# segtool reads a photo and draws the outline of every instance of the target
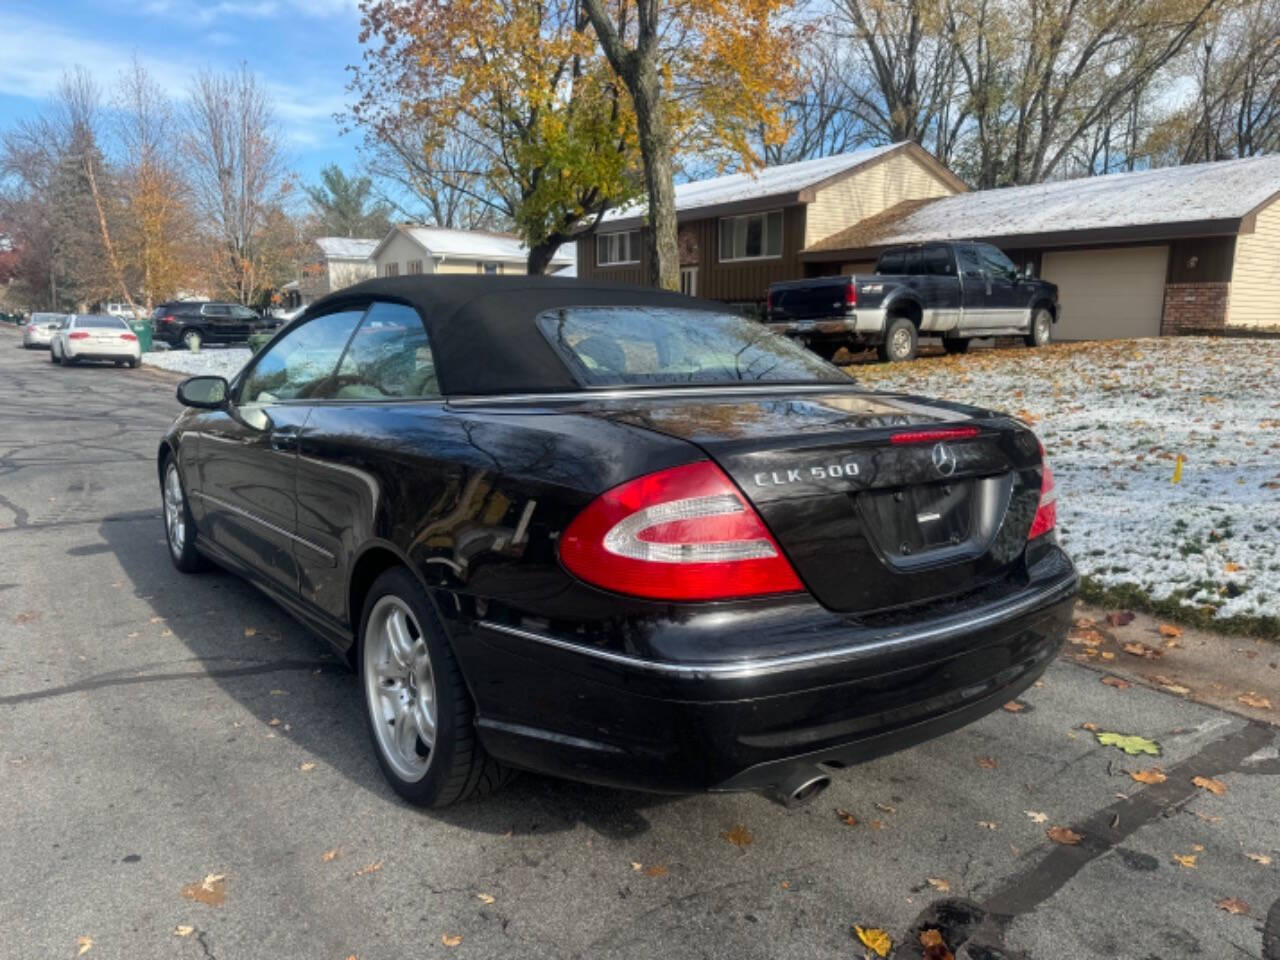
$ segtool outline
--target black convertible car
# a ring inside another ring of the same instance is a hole
[[[719,305],[665,292],[538,278],[409,276],[365,281],[320,301],[278,333],[230,383],[218,377],[192,377],[177,389],[185,410],[159,446],[158,465],[171,558],[184,573],[210,560],[245,577],[348,656],[359,675],[377,759],[397,793],[417,803],[442,806],[491,789],[516,767],[602,784],[662,791],[773,790],[795,803],[817,794],[835,769],[948,732],[997,708],[1034,682],[1066,636],[1078,575],[1056,543],[1053,479],[1035,435],[1008,415],[923,398],[866,391],[833,365]]]

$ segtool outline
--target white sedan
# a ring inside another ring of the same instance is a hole
[[[52,363],[70,365],[83,360],[97,360],[112,361],[118,366],[126,364],[134,368],[140,364],[141,352],[137,336],[123,319],[105,314],[78,314],[68,316],[54,334],[50,347]]]
[[[48,347],[51,342],[54,332],[67,315],[58,313],[42,312],[37,312],[31,314],[23,330],[23,348],[40,347]]]

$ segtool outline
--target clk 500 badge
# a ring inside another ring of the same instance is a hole
[[[825,465],[818,465],[807,468],[798,468],[755,473],[753,478],[756,486],[779,486],[804,481],[817,481],[847,477],[855,477],[859,475],[859,466],[855,461]]]

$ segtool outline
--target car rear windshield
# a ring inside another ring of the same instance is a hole
[[[77,317],[74,324],[77,329],[94,328],[127,329],[127,324],[122,319],[104,315],[82,315]]]
[[[537,319],[538,326],[584,387],[642,386],[656,384],[720,384],[742,382],[850,382],[846,375],[801,346],[770,331],[756,321],[726,313],[674,307],[622,306],[614,307],[568,307],[541,313]]]

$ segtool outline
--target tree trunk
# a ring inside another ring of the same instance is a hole
[[[528,275],[543,275],[547,273],[547,269],[551,261],[561,244],[561,239],[556,238],[545,240],[529,248],[526,265]]]
[[[669,132],[661,99],[661,87],[655,64],[640,64],[632,94],[637,116],[637,125],[648,203],[649,230],[646,235],[648,258],[647,279],[650,284],[662,289],[678,291],[680,287],[679,263],[677,239],[677,222]]]

